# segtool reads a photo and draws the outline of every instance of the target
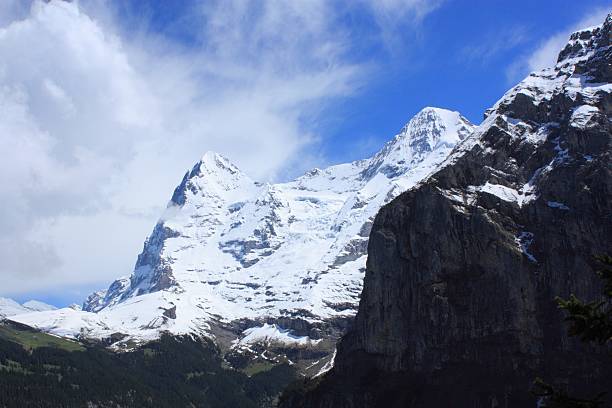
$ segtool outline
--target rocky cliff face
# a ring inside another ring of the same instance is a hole
[[[567,296],[571,293],[588,300],[601,297],[601,284],[595,273],[594,255],[612,253],[612,179],[611,175],[612,97],[612,16],[608,16],[603,25],[572,34],[555,67],[534,73],[504,95],[473,134],[455,149],[440,170],[381,209],[371,231],[364,287],[354,328],[340,341],[334,367],[315,390],[285,404],[289,406],[324,407],[500,407],[537,406],[529,391],[536,375],[575,388],[575,392],[611,390],[612,363],[609,350],[588,347],[567,336],[562,313],[556,308],[555,296]]]

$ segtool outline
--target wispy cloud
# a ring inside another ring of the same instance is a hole
[[[316,117],[322,106],[353,94],[365,80],[369,61],[351,58],[353,29],[341,16],[359,6],[381,22],[375,36],[390,28],[381,23],[394,17],[397,25],[418,21],[434,8],[426,1],[339,2],[317,1],[210,1],[194,4],[187,19],[196,41],[188,46],[150,31],[145,21],[136,32],[122,25],[110,3],[82,0],[80,4],[57,1],[7,1],[0,6],[0,148],[7,153],[0,162],[0,199],[5,204],[0,219],[1,292],[11,293],[105,281],[130,272],[137,252],[183,172],[207,150],[216,150],[230,158],[255,178],[268,180],[295,173],[317,161]]]
[[[467,45],[460,50],[458,58],[462,63],[471,64],[487,64],[494,58],[524,43],[528,37],[527,30],[523,25],[501,29],[487,36],[484,40],[480,40],[476,43]]]
[[[363,0],[355,3],[363,5],[371,11],[372,15],[378,26],[378,34],[382,43],[388,51],[395,52],[397,48],[403,45],[403,35],[412,30],[406,30],[406,26],[414,26],[418,27],[426,16],[440,7],[444,4],[445,0]],[[419,35],[418,29],[414,34]]]
[[[588,12],[572,25],[563,30],[553,34],[539,43],[532,51],[521,56],[508,67],[506,71],[506,76],[509,82],[515,82],[531,72],[555,65],[559,53],[567,42],[571,33],[575,31],[602,23],[610,10],[602,8],[598,8]]]

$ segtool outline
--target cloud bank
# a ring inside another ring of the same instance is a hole
[[[1,294],[13,294],[64,287],[96,285],[130,273],[137,253],[183,172],[207,150],[215,150],[227,156],[256,179],[269,180],[296,173],[317,161],[317,115],[324,106],[351,95],[362,85],[369,62],[349,57],[357,35],[344,18],[358,8],[380,23],[372,41],[384,41],[390,37],[389,27],[416,23],[438,5],[423,1],[352,2],[338,5],[327,1],[216,1],[190,4],[188,17],[193,41],[187,45],[151,32],[125,29],[111,3],[7,0],[0,4],[0,147],[4,157],[0,164],[0,199],[5,204],[0,219]]]

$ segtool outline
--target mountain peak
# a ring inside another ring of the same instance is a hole
[[[22,306],[30,310],[35,311],[43,311],[54,310],[58,309],[56,307],[40,301],[34,300],[30,300],[22,304]]]
[[[207,151],[193,169],[195,170],[197,168],[200,174],[204,174],[214,172],[222,171],[226,171],[232,174],[236,174],[240,172],[239,168],[230,161],[229,159],[218,153],[213,151]]]
[[[175,190],[171,200],[171,204],[182,206],[185,202],[188,192],[192,195],[205,194],[219,194],[223,191],[233,190],[240,186],[253,184],[253,182],[235,165],[228,159],[220,154],[212,151],[207,151],[191,170],[186,173],[181,183]]]
[[[0,297],[0,306],[6,306],[17,307],[21,306],[19,303],[14,300],[10,298]]]
[[[387,142],[383,148],[372,158],[370,164],[364,173],[364,177],[370,178],[381,172],[390,178],[394,178],[410,170],[414,164],[423,160],[426,155],[438,149],[444,149],[445,152],[440,151],[441,154],[447,154],[449,150],[473,132],[474,125],[456,111],[432,107],[425,107],[412,118],[391,141]]]
[[[457,113],[458,115],[458,112],[443,108],[431,106],[425,106],[418,112],[413,116],[413,118],[418,117],[424,115],[429,115],[434,114],[440,116],[446,115],[450,113]]]
[[[566,62],[573,66],[579,59],[583,59],[603,48],[609,46],[611,42],[610,33],[612,29],[612,13],[607,15],[606,19],[602,24],[578,30],[571,34],[567,44],[559,54],[557,62],[559,64]]]
[[[472,132],[474,126],[458,112],[436,107],[425,107],[414,116],[402,129],[399,134],[397,139],[402,139],[407,141],[411,146],[430,151],[435,149],[438,144],[443,143],[449,145],[454,145],[463,139]]]
[[[230,188],[234,183],[240,179],[249,179],[237,166],[226,157],[213,151],[207,151],[188,174],[188,179],[199,179],[198,184],[207,185],[215,184],[225,188]]]

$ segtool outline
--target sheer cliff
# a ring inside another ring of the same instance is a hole
[[[482,124],[453,151],[440,170],[381,209],[374,221],[370,237],[364,287],[355,324],[339,344],[334,368],[313,390],[300,394],[289,394],[284,406],[325,407],[500,407],[536,406],[536,398],[528,393],[536,376],[561,384],[579,394],[612,389],[612,363],[609,350],[587,346],[567,335],[567,328],[554,299],[572,293],[584,299],[598,299],[602,293],[593,256],[612,253],[612,184],[611,171],[612,99],[612,15],[601,25],[574,33],[560,54],[556,66],[534,73],[510,90],[488,111]]]

